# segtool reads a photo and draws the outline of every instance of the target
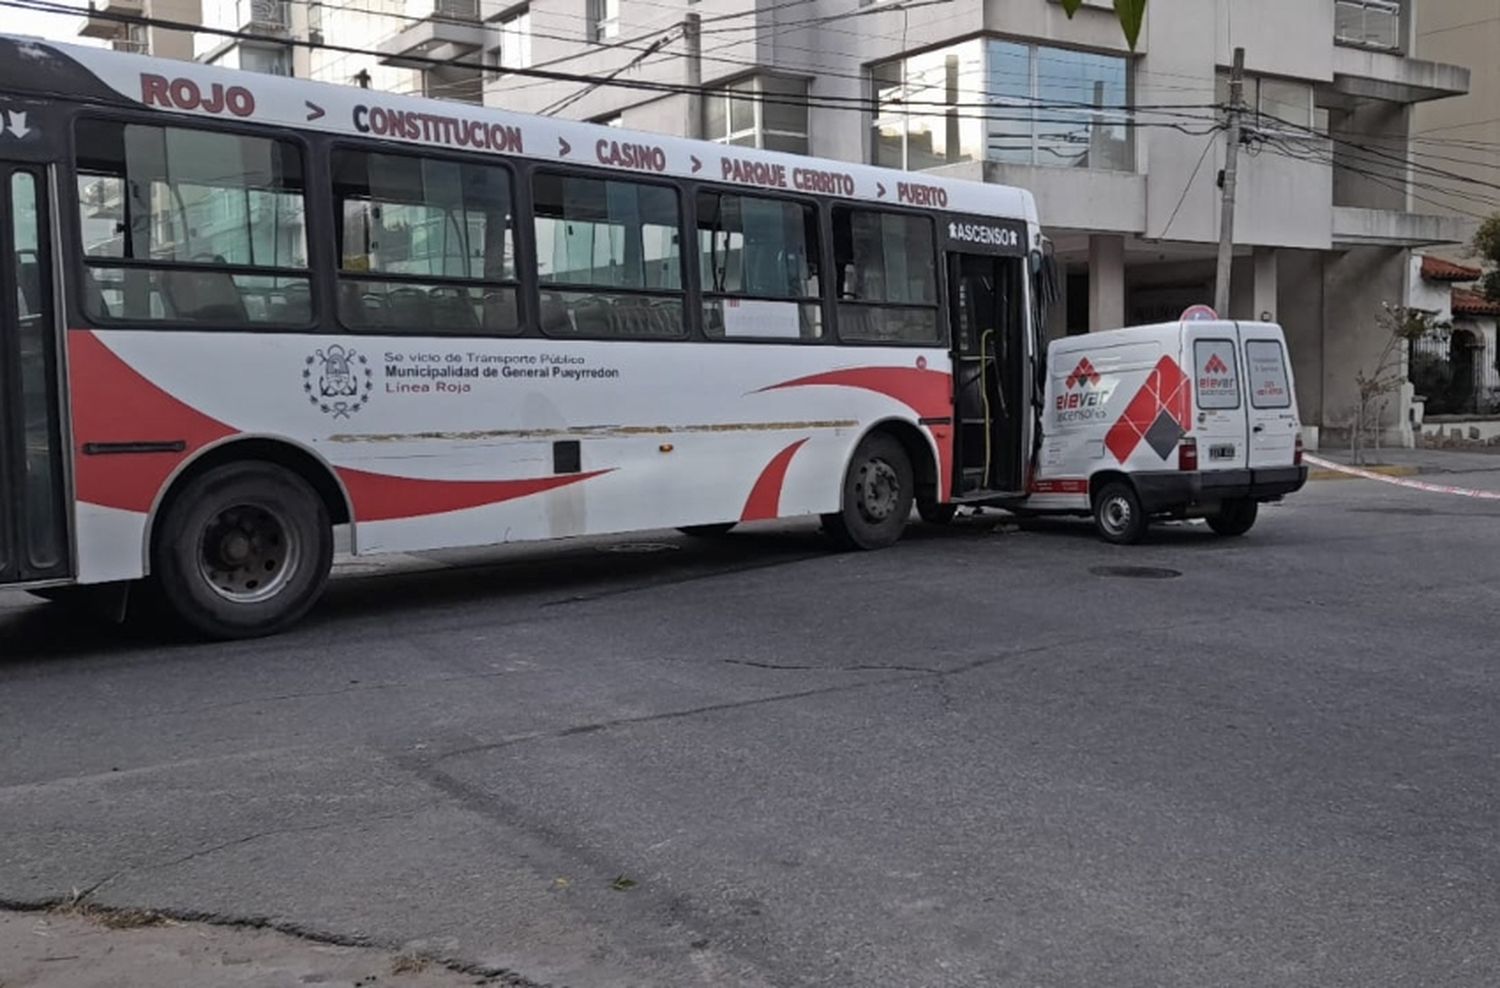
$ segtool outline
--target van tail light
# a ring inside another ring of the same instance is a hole
[[[1294,465],[1302,465],[1304,457],[1304,442],[1300,433],[1296,436],[1294,450]]]
[[[1198,449],[1196,439],[1192,437],[1186,437],[1181,440],[1178,447],[1178,470],[1183,471],[1195,471],[1199,469]]]

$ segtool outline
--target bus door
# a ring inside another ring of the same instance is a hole
[[[39,165],[0,161],[0,584],[61,578],[71,574],[65,513],[56,325],[46,171]]]
[[[1028,418],[1031,414],[1025,385],[1028,366],[1024,256],[993,253],[948,253],[950,324],[953,328],[955,413],[957,428],[954,500],[1023,493]]]

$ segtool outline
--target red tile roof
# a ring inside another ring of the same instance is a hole
[[[1483,274],[1480,269],[1461,265],[1431,256],[1423,256],[1421,274],[1424,279],[1436,281],[1465,282],[1477,280]]]
[[[1500,316],[1500,300],[1491,299],[1477,292],[1461,289],[1453,289],[1451,295],[1451,304],[1452,312],[1456,315],[1493,315]]]

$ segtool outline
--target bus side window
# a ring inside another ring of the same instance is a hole
[[[604,179],[538,171],[533,177],[534,225],[542,330],[549,335],[615,338],[679,338],[685,335],[678,193],[673,187],[610,178]]]
[[[816,209],[807,204],[766,197],[704,191],[697,198],[698,248],[704,298],[704,327],[710,338],[822,339],[823,327],[818,270],[820,254]]]
[[[420,334],[515,335],[522,330],[517,308],[518,290],[510,171],[502,167],[393,153],[334,150],[332,164],[339,258],[339,320],[354,331],[396,331]]]
[[[304,326],[312,322],[312,297],[307,258],[301,153],[290,142],[192,129],[83,118],[77,125],[78,209],[84,257],[84,311],[93,320],[217,327],[256,325]]]
[[[838,206],[833,209],[833,222],[838,334],[841,341],[861,343],[941,344],[943,336],[939,314],[932,219],[912,214]]]

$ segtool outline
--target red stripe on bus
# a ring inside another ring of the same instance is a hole
[[[834,370],[791,380],[761,389],[767,391],[806,386],[825,386],[848,387],[875,392],[897,400],[914,411],[919,420],[944,418],[953,416],[952,380],[949,374],[920,367],[864,367]],[[928,426],[938,448],[942,500],[947,499],[951,485],[953,450],[953,432],[951,428],[940,426]]]
[[[238,431],[168,394],[112,351],[93,332],[77,330],[67,333],[75,452],[75,480],[78,499],[95,505],[139,512],[149,511],[166,480],[184,459],[205,445],[234,434]],[[138,442],[144,439],[183,443],[183,451],[130,455],[96,456],[84,454],[85,445]]]
[[[400,477],[347,468],[336,468],[352,502],[356,522],[390,521],[444,513],[492,505],[575,484],[613,471],[602,470],[583,473],[509,480],[459,481]]]
[[[792,459],[796,453],[808,440],[804,438],[791,444],[777,454],[764,469],[753,486],[742,512],[741,521],[752,521],[779,518],[779,502],[785,479]]]

